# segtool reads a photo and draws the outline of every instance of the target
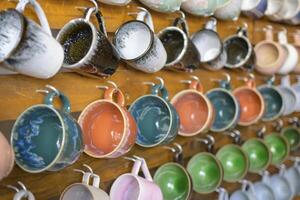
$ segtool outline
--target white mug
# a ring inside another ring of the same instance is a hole
[[[240,190],[235,191],[230,197],[230,200],[256,200],[256,196],[253,184],[251,182],[244,180],[242,180],[242,189]]]
[[[180,10],[180,7],[183,0],[140,0],[140,2],[144,4],[148,7],[156,11],[161,12],[167,13],[174,12]]]
[[[1,12],[1,17],[7,13],[19,13],[20,16],[19,20],[23,19],[25,23],[24,29],[19,39],[20,41],[17,45],[13,52],[4,62],[5,66],[10,70],[18,72],[18,73],[42,79],[47,79],[53,77],[60,69],[62,65],[64,57],[64,53],[62,48],[60,44],[52,37],[50,29],[45,14],[39,4],[34,0],[21,0],[18,4],[16,10],[12,9],[7,10]],[[25,8],[27,4],[31,4],[35,10],[39,18],[42,27],[41,27],[31,20],[25,17],[21,13],[23,13]],[[16,23],[16,18],[11,18],[10,21],[6,21],[6,23]]]
[[[249,17],[256,19],[263,17],[265,12],[267,8],[267,0],[250,0],[252,1],[247,0],[243,0],[242,5],[242,10],[243,14]]]
[[[222,0],[218,0],[218,6],[214,14],[216,18],[223,20],[232,20],[236,21],[239,18],[241,11],[242,0],[226,0],[228,1]]]
[[[297,83],[293,84],[292,87],[296,93],[298,99],[300,99],[300,76],[297,76],[297,81],[298,79]],[[300,110],[300,101],[299,101],[296,106],[295,109],[295,111],[299,112]]]
[[[282,165],[281,168],[281,173],[286,179],[289,183],[290,184],[293,195],[294,196],[298,195],[300,191],[300,174],[296,166],[293,166],[287,169],[285,165]]]
[[[214,12],[217,7],[217,0],[186,0],[182,2],[181,9],[184,10],[184,11],[197,16],[209,16],[213,15]]]
[[[267,10],[266,10],[265,14],[270,20],[275,21],[280,21],[282,18],[283,17],[282,14],[281,10],[282,10],[284,6],[283,5],[284,1],[282,0],[268,0],[267,6]]]
[[[130,0],[98,0],[102,3],[108,4],[110,5],[123,6],[128,4],[132,1]]]
[[[252,186],[254,187],[255,195],[257,200],[275,200],[275,194],[274,194],[272,189],[266,184],[262,182],[257,182]]]

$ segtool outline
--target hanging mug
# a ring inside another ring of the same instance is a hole
[[[184,11],[193,15],[199,16],[203,16],[205,17],[213,15],[214,11],[216,10],[217,4],[217,0],[186,0],[182,2],[181,9]]]
[[[46,16],[40,5],[34,0],[21,0],[15,9],[8,9],[0,12],[0,17],[1,19],[0,26],[5,28],[0,29],[0,40],[1,44],[0,51],[0,61],[4,62],[4,66],[13,71],[29,76],[42,79],[47,79],[53,77],[60,69],[63,62],[64,56],[63,50],[61,46],[52,36]],[[31,4],[38,16],[41,26],[38,25],[33,21],[22,14],[28,4]]]
[[[247,16],[256,19],[263,17],[265,12],[267,8],[268,0],[257,0],[251,1],[243,0],[241,8],[242,8],[242,13]]]
[[[148,7],[156,11],[166,13],[174,12],[180,10],[180,7],[183,0],[138,0],[142,3]]]
[[[105,3],[106,4],[120,6],[124,6],[130,3],[132,1],[130,0],[98,0],[102,3]]]
[[[300,99],[300,76],[297,76],[297,83],[294,83],[292,86],[292,87],[296,92],[297,98]],[[300,103],[299,101],[295,108],[295,111],[299,112],[300,110]]]
[[[255,191],[254,186],[251,182],[246,180],[242,180],[242,187],[241,189],[236,191],[232,194],[230,195],[230,199],[228,200],[257,200]]]
[[[280,0],[268,0],[267,6],[267,10],[266,10],[265,14],[270,20],[275,21],[279,21],[280,19],[280,18],[277,14],[283,6],[284,1]]]
[[[6,139],[4,135],[0,132],[0,152],[3,152],[1,153],[0,162],[0,180],[1,180],[6,177],[10,174],[14,166],[14,162],[15,158],[14,152],[12,148]]]
[[[280,134],[286,138],[290,146],[290,150],[293,151],[299,150],[298,149],[300,145],[300,134],[299,123],[299,119],[296,117],[289,119],[289,121],[291,125],[287,126],[283,128],[281,128]]]
[[[239,18],[241,11],[242,0],[218,0],[218,5],[216,10],[215,11],[214,16],[222,20],[231,20],[235,21]]]
[[[294,72],[299,73],[300,73],[300,30],[298,30],[293,34],[294,42],[293,44],[296,49],[298,53],[298,58],[299,56],[298,62],[295,68],[294,67]]]
[[[35,200],[35,197],[31,191],[27,190],[26,186],[22,183],[23,182],[18,181],[19,186],[21,186],[21,189],[20,189],[16,187],[11,185],[7,185],[7,187],[16,191],[15,195],[13,196],[13,200],[25,200],[23,199],[30,200]]]

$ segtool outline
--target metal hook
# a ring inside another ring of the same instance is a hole
[[[53,86],[48,84],[45,86],[48,90],[49,89],[56,93],[57,96],[61,95],[60,94],[60,92]]]
[[[77,169],[73,169],[74,172],[78,172],[83,174],[84,176],[85,172],[83,170]]]
[[[7,185],[6,187],[11,189],[17,192],[21,191],[16,187],[12,185]]]
[[[282,119],[279,119],[272,124],[274,128],[276,128],[277,131],[280,131],[283,127],[284,124]]]
[[[98,0],[88,0],[94,4],[96,11],[97,13],[99,10]]]
[[[199,82],[200,81],[199,77],[198,77],[194,75],[189,76],[192,78],[190,79],[192,79]]]
[[[112,81],[108,81],[106,82],[112,85],[114,85],[112,86],[116,89],[118,89],[118,87],[116,83]]]
[[[173,142],[174,147],[175,145],[179,151],[178,154],[182,154],[183,153],[183,149],[181,145],[180,144],[175,142],[174,144]]]
[[[164,87],[165,85],[165,83],[163,79],[164,78],[158,77],[155,78],[160,81],[161,87]]]
[[[265,134],[267,129],[266,126],[267,125],[263,125],[260,129],[258,129],[256,134],[258,138],[264,138],[264,134]]]
[[[126,160],[129,160],[135,162],[137,159],[130,157],[122,157]]]
[[[193,82],[190,80],[180,80],[179,82],[181,83],[190,84]]]
[[[186,19],[186,16],[184,12],[180,10],[178,10],[175,12],[180,14],[182,19]]]
[[[144,85],[148,85],[155,86],[155,83],[151,82],[145,82],[141,83]]]
[[[85,164],[82,165],[87,168],[90,172],[91,174],[95,174],[94,173],[92,169],[89,165]]]
[[[226,80],[229,84],[231,82],[231,78],[230,74],[226,73],[223,73],[223,74],[226,78]]]
[[[25,185],[20,181],[16,182],[19,184],[24,191],[27,191],[27,189]]]

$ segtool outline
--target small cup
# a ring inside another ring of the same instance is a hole
[[[224,146],[220,149],[219,150],[216,155],[217,159],[220,161],[224,171],[224,177],[223,179],[228,182],[235,182],[243,179],[246,175],[248,171],[249,167],[249,160],[246,153],[244,151],[240,146],[232,144],[229,144]]]
[[[299,25],[300,23],[300,2],[297,0],[293,0],[285,2],[285,3],[289,4],[287,5],[288,9],[286,13],[285,12],[284,22],[285,22],[292,25]]]
[[[280,133],[282,134],[281,135],[285,137],[287,140],[290,146],[290,150],[293,151],[297,150],[299,148],[300,144],[300,132],[299,128],[292,126],[290,126],[283,128]]]
[[[119,157],[130,151],[135,143],[137,132],[137,126],[132,115],[129,113],[125,107],[125,98],[122,92],[117,88],[109,88],[105,90],[104,99],[95,101],[89,104],[82,112],[79,117],[78,122],[82,128],[84,141],[85,145],[85,153],[95,158],[114,158]],[[117,102],[114,102],[114,94],[117,98]]]
[[[95,8],[88,8],[85,13],[84,17],[80,18],[74,19],[67,23],[59,32],[57,36],[57,39],[64,49],[65,57],[63,67],[84,75],[95,77],[105,77],[110,76],[114,74],[119,64],[120,58],[115,48],[111,43],[107,37],[106,29],[105,28],[102,14]],[[99,25],[99,30],[89,21],[93,13],[96,17]]]
[[[275,133],[265,136],[264,140],[268,147],[272,155],[271,158],[271,164],[275,165],[279,165],[283,163],[288,157],[290,152],[290,147],[288,142],[286,138],[278,134]]]
[[[284,1],[278,0],[268,0],[267,9],[265,13],[265,14],[270,20],[275,21],[280,21],[281,18],[277,14],[283,6]]]
[[[275,195],[271,187],[266,184],[262,182],[256,182],[255,184],[254,182],[253,188],[254,186],[255,195],[257,200],[267,200],[265,199],[272,200],[276,200]]]
[[[289,168],[288,168],[284,165],[282,165],[279,173],[286,179],[289,184],[293,195],[291,196],[297,196],[299,194],[300,190],[300,174],[298,170],[293,166]]]
[[[300,30],[297,30],[293,35],[294,39],[294,43],[293,44],[296,49],[298,53],[298,58],[299,56],[298,62],[295,68],[294,67],[294,72],[299,73],[300,73]]]
[[[260,42],[255,46],[254,51],[256,55],[257,59],[256,60],[255,69],[262,74],[268,75],[272,75],[278,72],[281,67],[285,61],[286,57],[286,53],[282,46],[278,43],[274,41],[273,40],[273,28],[269,25],[265,30],[266,35],[266,39]]]
[[[211,103],[208,99],[203,93],[203,88],[200,82],[192,79],[188,90],[184,90],[176,94],[171,101],[171,103],[175,108],[179,116],[180,120],[180,128],[178,134],[182,136],[189,137],[194,136],[200,133],[204,133],[209,130],[214,118],[214,112],[213,107]]]
[[[263,115],[264,111],[264,107],[265,107],[263,98],[261,94],[257,91],[255,81],[254,79],[250,79],[246,81],[246,86],[243,86],[238,88],[233,91],[233,94],[238,101],[240,106],[241,112],[240,120],[239,120],[238,124],[242,126],[247,126],[255,123],[259,121]]]
[[[200,16],[205,16],[205,17],[213,15],[213,14],[217,7],[217,0],[185,0],[187,1],[183,1],[181,7],[182,10],[193,15]]]
[[[120,6],[124,6],[130,3],[132,1],[130,0],[99,0],[99,2],[111,5]]]
[[[236,191],[232,194],[231,195],[229,200],[257,200],[253,184],[249,181],[243,180],[242,187],[241,189]]]
[[[169,99],[168,92],[164,86],[159,84],[152,87],[152,94],[142,96],[133,102],[130,107],[129,111],[133,116],[138,126],[138,133],[136,143],[143,147],[153,147],[162,144],[166,144],[172,141],[177,135],[179,128],[180,123],[178,114],[175,109],[170,103],[168,99]],[[159,91],[162,95],[162,97],[159,96]]]
[[[80,156],[83,150],[83,142],[81,129],[74,118],[70,114],[70,103],[68,98],[62,93],[58,91],[54,92],[50,91],[44,98],[44,104],[35,105],[28,108],[18,117],[13,126],[11,134],[11,143],[15,153],[16,159],[16,164],[25,171],[31,173],[38,173],[46,170],[51,171],[58,171],[74,163]],[[62,108],[58,109],[54,108],[53,103],[56,96],[62,101]]]
[[[267,8],[268,0],[263,0],[245,1],[246,0],[242,1],[242,7],[241,5],[242,11],[242,13],[247,16],[252,18],[257,19],[263,17],[265,12]]]
[[[151,200],[163,200],[163,195],[158,185],[154,183],[148,168],[145,161],[138,158],[135,162],[131,173],[124,174],[117,178],[113,184],[110,191],[110,198],[113,200],[146,200],[144,199]],[[141,167],[145,178],[138,175]]]
[[[151,14],[145,8],[138,7],[139,11],[136,20],[132,20],[125,23],[120,26],[116,32],[113,41],[121,57],[127,64],[136,69],[148,73],[154,73],[161,70],[165,66],[167,59],[167,53],[162,43],[159,39],[154,32],[154,26],[152,20]]]
[[[222,20],[231,20],[235,21],[239,18],[241,11],[242,0],[218,0],[218,5],[216,10],[215,11],[214,16]]]
[[[12,148],[2,133],[0,131],[0,152],[3,152],[1,153],[0,162],[0,181],[4,178],[8,176],[11,172],[14,166],[14,162],[15,158],[14,152]]]
[[[158,34],[158,36],[162,42],[167,52],[167,61],[165,67],[171,69],[173,69],[190,72],[198,68],[200,63],[201,57],[196,47],[191,40],[188,35],[188,25],[184,16],[175,19],[173,26],[168,27],[162,30]],[[177,26],[181,26],[181,30],[179,27]]]
[[[183,0],[139,0],[140,2],[144,4],[148,7],[156,11],[166,13],[174,12],[180,10],[180,7]]]

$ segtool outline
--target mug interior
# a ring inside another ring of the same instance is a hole
[[[263,103],[261,98],[258,93],[256,93],[253,89],[247,88],[242,88],[244,89],[240,89],[234,92],[234,95],[237,99],[240,105],[241,111],[240,120],[239,122],[243,124],[248,124],[254,122],[256,122],[261,115],[263,111]]]
[[[251,48],[249,45],[249,44],[244,38],[240,37],[232,37],[230,38],[224,42],[224,46],[225,50],[227,53],[227,64],[228,64],[234,67],[235,66],[241,64],[239,63],[243,63],[249,54],[249,49]]]
[[[154,182],[159,186],[162,191],[164,200],[187,200],[191,191],[191,184],[189,176],[183,167],[176,163],[168,163],[158,168],[160,169],[158,169],[155,173],[154,178]]]
[[[93,196],[89,190],[85,185],[81,184],[75,184],[67,189],[62,195],[61,200],[94,200]]]
[[[280,53],[278,48],[275,44],[271,43],[265,43],[261,45],[257,45],[255,48],[255,52],[257,56],[257,64],[260,65],[258,66],[263,68],[272,67],[278,67],[273,65],[278,61],[279,56]]]
[[[119,28],[115,34],[114,42],[115,46],[119,52],[120,53],[120,57],[126,60],[131,60],[139,58],[145,54],[150,48],[153,42],[153,33],[148,26],[144,22],[135,20],[134,21],[130,21],[124,24]]]
[[[123,138],[126,120],[121,110],[115,103],[107,101],[100,100],[93,103],[88,106],[83,112],[79,119],[79,123],[82,128],[83,132],[83,137],[85,145],[85,152],[95,157],[101,157],[113,152],[120,144]]]
[[[15,152],[16,161],[19,166],[25,170],[30,171],[40,171],[45,169],[53,163],[59,155],[62,149],[64,144],[63,144],[65,132],[63,121],[60,115],[56,110],[45,105],[37,105],[39,106],[34,106],[28,109],[24,112],[21,115],[16,121],[12,131],[12,135],[11,142]]]
[[[116,200],[120,200],[139,199],[140,191],[140,185],[136,177],[130,174],[124,174],[115,181],[111,189],[110,194],[110,198]]]
[[[133,103],[129,109],[130,112],[133,116],[138,126],[137,143],[142,146],[153,146],[158,144],[162,142],[168,135],[170,131],[172,123],[172,114],[169,105],[160,97],[152,95],[148,95],[142,97],[138,99]]]
[[[91,24],[86,22],[82,19],[75,19],[63,27],[59,34],[57,39],[62,46],[63,46],[65,58],[64,56],[64,64],[67,65],[73,65],[78,63],[86,57],[89,53],[93,47],[93,43],[95,42],[96,37],[95,33]]]
[[[181,133],[185,135],[194,135],[203,129],[203,128],[207,123],[210,111],[207,103],[203,96],[202,96],[196,92],[187,92],[175,98],[175,99],[172,103],[180,117],[180,133]]]
[[[273,133],[275,134],[267,135],[264,140],[266,143],[272,155],[271,158],[271,163],[275,165],[279,165],[280,164],[286,159],[289,154],[289,145],[288,143],[284,137],[276,134],[277,133]]]

